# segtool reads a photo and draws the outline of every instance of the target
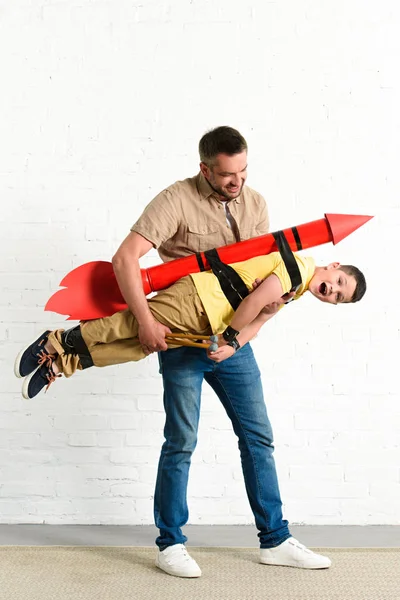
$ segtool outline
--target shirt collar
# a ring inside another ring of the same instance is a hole
[[[199,193],[201,200],[207,199],[215,193],[214,191],[206,179],[201,172],[198,173],[197,180],[197,185]]]
[[[217,197],[215,192],[212,188],[207,180],[200,171],[197,176],[197,186],[198,190],[201,200],[209,199],[211,196],[217,201],[221,202]],[[243,189],[240,196],[228,202],[242,203]]]

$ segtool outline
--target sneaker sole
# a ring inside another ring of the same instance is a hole
[[[197,578],[201,576],[201,570],[195,574],[180,574],[172,570],[168,570],[168,569],[160,565],[156,559],[155,564],[156,568],[157,567],[165,573],[171,576],[173,576],[183,578]]]
[[[35,369],[32,373],[25,377],[23,382],[22,389],[22,395],[24,399],[29,400],[31,399],[28,394],[28,389],[30,381],[33,376],[36,372],[37,369]]]
[[[291,564],[285,563],[287,564],[276,562],[265,562],[261,560],[260,559],[260,564],[262,564],[272,566],[277,566],[291,568],[296,568],[308,570],[315,570],[328,569],[331,565],[332,564],[328,564],[323,566],[306,566],[295,564]]]
[[[24,353],[29,346],[27,346],[27,347],[20,351],[15,360],[14,365],[14,373],[16,377],[22,379],[24,376],[20,374],[20,370],[19,369],[22,357]]]

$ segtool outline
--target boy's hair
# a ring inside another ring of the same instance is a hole
[[[199,148],[200,160],[209,167],[213,166],[217,155],[221,153],[227,154],[229,156],[235,155],[247,150],[247,143],[243,136],[235,129],[227,126],[221,126],[211,130],[204,134],[199,143]]]
[[[356,302],[362,299],[366,291],[366,282],[365,277],[361,271],[356,267],[352,265],[340,265],[340,269],[344,271],[347,275],[355,277],[356,283],[356,287],[352,297],[350,301],[352,303]]]

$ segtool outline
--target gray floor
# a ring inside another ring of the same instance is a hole
[[[157,531],[153,526],[73,525],[0,525],[0,545],[76,545],[99,546],[153,546]],[[291,534],[309,547],[400,547],[400,526],[291,526]],[[188,538],[187,546],[257,547],[258,541],[255,528],[251,526],[189,526],[185,527],[184,531]]]

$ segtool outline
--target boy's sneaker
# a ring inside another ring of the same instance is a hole
[[[47,363],[49,366],[54,359],[56,355],[49,354],[44,347],[47,341],[50,330],[47,330],[39,336],[40,337],[19,353],[15,361],[14,370],[15,375],[20,378],[25,377],[37,369],[37,367]]]
[[[293,537],[290,537],[278,546],[266,549],[260,548],[260,562],[263,564],[294,567],[306,569],[323,569],[331,567],[331,560],[327,557],[315,553],[306,547]]]
[[[201,572],[200,568],[194,559],[191,558],[183,544],[176,544],[166,548],[165,550],[161,551],[159,549],[155,562],[156,566],[171,575],[179,577],[192,578],[199,577],[201,576]]]
[[[37,370],[24,380],[22,388],[22,394],[25,399],[30,399],[34,397],[45,387],[47,392],[48,387],[59,377],[62,375],[60,374],[55,375],[51,365],[42,364]]]

